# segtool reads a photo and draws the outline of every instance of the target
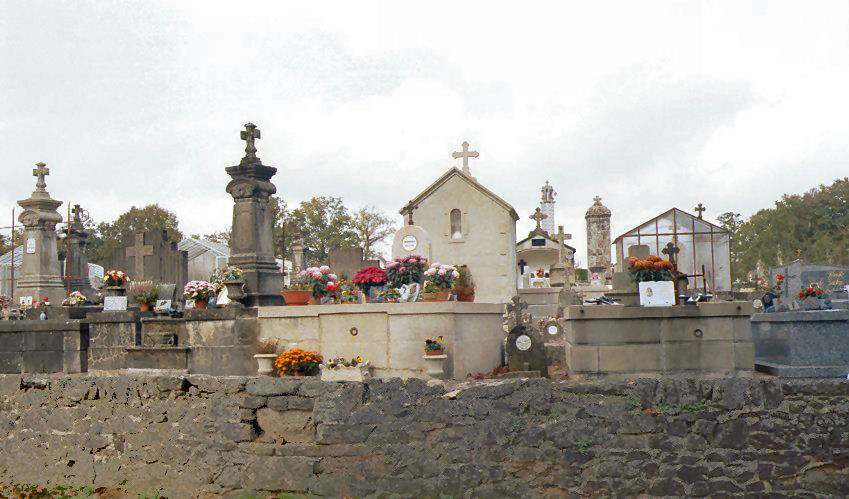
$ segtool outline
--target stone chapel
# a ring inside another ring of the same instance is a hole
[[[479,157],[477,152],[468,150],[468,143],[464,141],[462,152],[452,153],[454,158],[463,160],[463,170],[452,167],[428,187],[410,201],[400,212],[404,217],[406,224],[413,224],[424,229],[429,235],[431,247],[431,261],[446,264],[466,264],[469,268],[476,287],[476,302],[489,303],[508,303],[517,292],[516,222],[520,217],[511,205],[478,182],[471,174],[467,159]]]

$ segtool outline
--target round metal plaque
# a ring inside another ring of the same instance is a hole
[[[526,335],[521,335],[516,339],[515,344],[517,349],[521,351],[525,351],[529,350],[532,344],[532,341],[530,337]]]
[[[554,335],[558,334],[560,330],[558,326],[554,324],[550,324],[547,328],[547,330],[548,334],[553,335]]]
[[[402,246],[405,251],[412,251],[417,247],[418,243],[416,237],[411,235],[406,235],[402,240]]]

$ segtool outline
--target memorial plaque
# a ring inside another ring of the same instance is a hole
[[[647,282],[640,282],[638,285],[640,301],[640,306],[671,306],[675,304],[674,282],[670,281],[649,281]]]
[[[155,312],[168,312],[171,306],[172,302],[171,300],[157,300],[154,309]]]
[[[36,243],[35,239],[31,238],[28,238],[26,244],[26,253],[30,254],[34,254],[36,251]]]
[[[416,249],[418,242],[415,236],[410,235],[403,237],[402,243],[402,247],[407,251],[412,251]]]
[[[126,311],[128,302],[126,296],[108,296],[104,298],[104,312],[111,311]]]
[[[528,336],[523,334],[519,336],[516,340],[516,348],[521,351],[526,351],[530,349],[532,345],[532,339]]]

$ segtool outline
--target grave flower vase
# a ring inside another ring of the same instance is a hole
[[[226,281],[223,283],[226,288],[227,292],[227,296],[230,301],[229,305],[233,306],[237,306],[241,305],[241,300],[246,296],[243,290],[245,282],[242,280],[235,280],[233,281]]]
[[[362,365],[350,367],[338,366],[333,368],[322,365],[321,368],[321,381],[354,381],[361,382],[371,378],[370,366]]]
[[[195,308],[199,310],[203,310],[207,309],[208,304],[208,300],[195,300]]]
[[[151,304],[149,303],[139,303],[139,310],[142,312],[147,312],[151,310]]]
[[[255,354],[254,357],[257,361],[258,368],[257,371],[258,375],[262,376],[266,376],[271,374],[274,370],[273,361],[277,358],[277,354]]]
[[[433,302],[437,301],[438,293],[436,292],[429,292],[425,293],[421,293],[420,296],[422,302]]]
[[[441,302],[449,301],[451,294],[451,290],[449,289],[443,289],[436,293],[436,300],[434,301]]]
[[[106,286],[104,289],[104,296],[117,297],[126,295],[126,287],[122,286]]]
[[[312,297],[312,291],[308,290],[290,290],[282,292],[285,304],[289,306],[307,305],[310,301]]]
[[[425,353],[428,356],[439,356],[444,354],[444,349],[436,349],[434,350],[426,350]]]

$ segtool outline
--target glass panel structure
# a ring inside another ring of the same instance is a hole
[[[730,234],[723,228],[678,209],[674,208],[617,237],[614,242],[617,252],[617,270],[624,270],[629,247],[636,245],[647,245],[651,254],[669,258],[661,252],[670,241],[679,249],[677,256],[678,271],[688,274],[690,288],[701,290],[707,288],[708,292],[731,291]]]

